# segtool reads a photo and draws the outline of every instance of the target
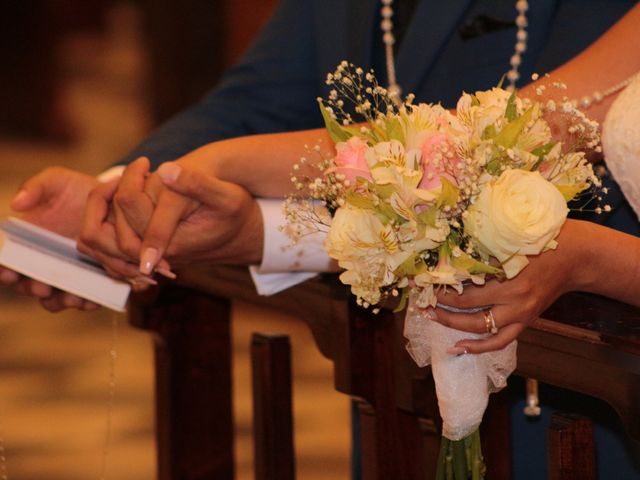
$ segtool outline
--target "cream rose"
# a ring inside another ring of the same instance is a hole
[[[497,180],[487,183],[474,203],[468,210],[468,215],[465,219],[465,232],[473,238],[484,253],[495,257],[501,262],[507,278],[512,278],[528,264],[527,255],[536,255],[557,245],[554,239],[558,234],[566,218],[568,211],[564,198],[556,187],[536,172],[513,169],[504,171]]]

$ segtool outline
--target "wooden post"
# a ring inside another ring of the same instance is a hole
[[[552,417],[548,432],[548,450],[549,480],[595,480],[596,476],[595,448],[592,423],[589,419],[570,414],[556,413]]]
[[[255,468],[255,480],[295,480],[295,462],[293,438],[292,399],[290,345],[287,335],[270,335],[256,333],[252,334],[251,350],[253,399]]]
[[[156,374],[156,419],[159,480],[233,480],[234,474],[230,318],[230,303],[228,299],[221,299],[190,289],[172,287],[161,290],[154,304],[131,314],[131,324],[154,333]]]

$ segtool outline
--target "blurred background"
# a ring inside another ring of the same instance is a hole
[[[8,203],[23,181],[47,166],[60,165],[96,175],[124,155],[156,125],[201,96],[246,47],[274,7],[276,0],[83,0],[26,0],[3,3],[0,31],[0,215],[10,215]],[[43,310],[37,302],[0,288],[0,440],[5,449],[7,474],[9,479],[83,480],[100,477],[107,420],[111,420],[112,432],[105,478],[116,480],[151,480],[155,475],[153,424],[152,344],[149,336],[128,326],[126,318],[103,310],[95,313],[65,312],[53,315]],[[332,365],[319,354],[306,327],[295,319],[278,315],[268,316],[251,305],[236,304],[233,321],[237,479],[252,479],[250,377],[248,351],[252,331],[288,332],[292,339],[294,376],[294,401],[298,478],[307,480],[347,478],[349,467],[349,402],[333,390]],[[117,328],[116,390],[113,407],[109,410],[110,351],[115,324]]]

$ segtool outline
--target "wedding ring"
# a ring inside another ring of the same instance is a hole
[[[488,309],[488,310],[484,312],[485,330],[486,328],[487,333],[494,335],[498,333],[498,327],[496,326],[495,319],[494,317],[491,309]]]

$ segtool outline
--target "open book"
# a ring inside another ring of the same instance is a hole
[[[0,222],[0,264],[24,275],[117,311],[124,311],[130,288],[129,284],[111,277],[92,259],[78,252],[73,240],[19,219],[11,217]]]

